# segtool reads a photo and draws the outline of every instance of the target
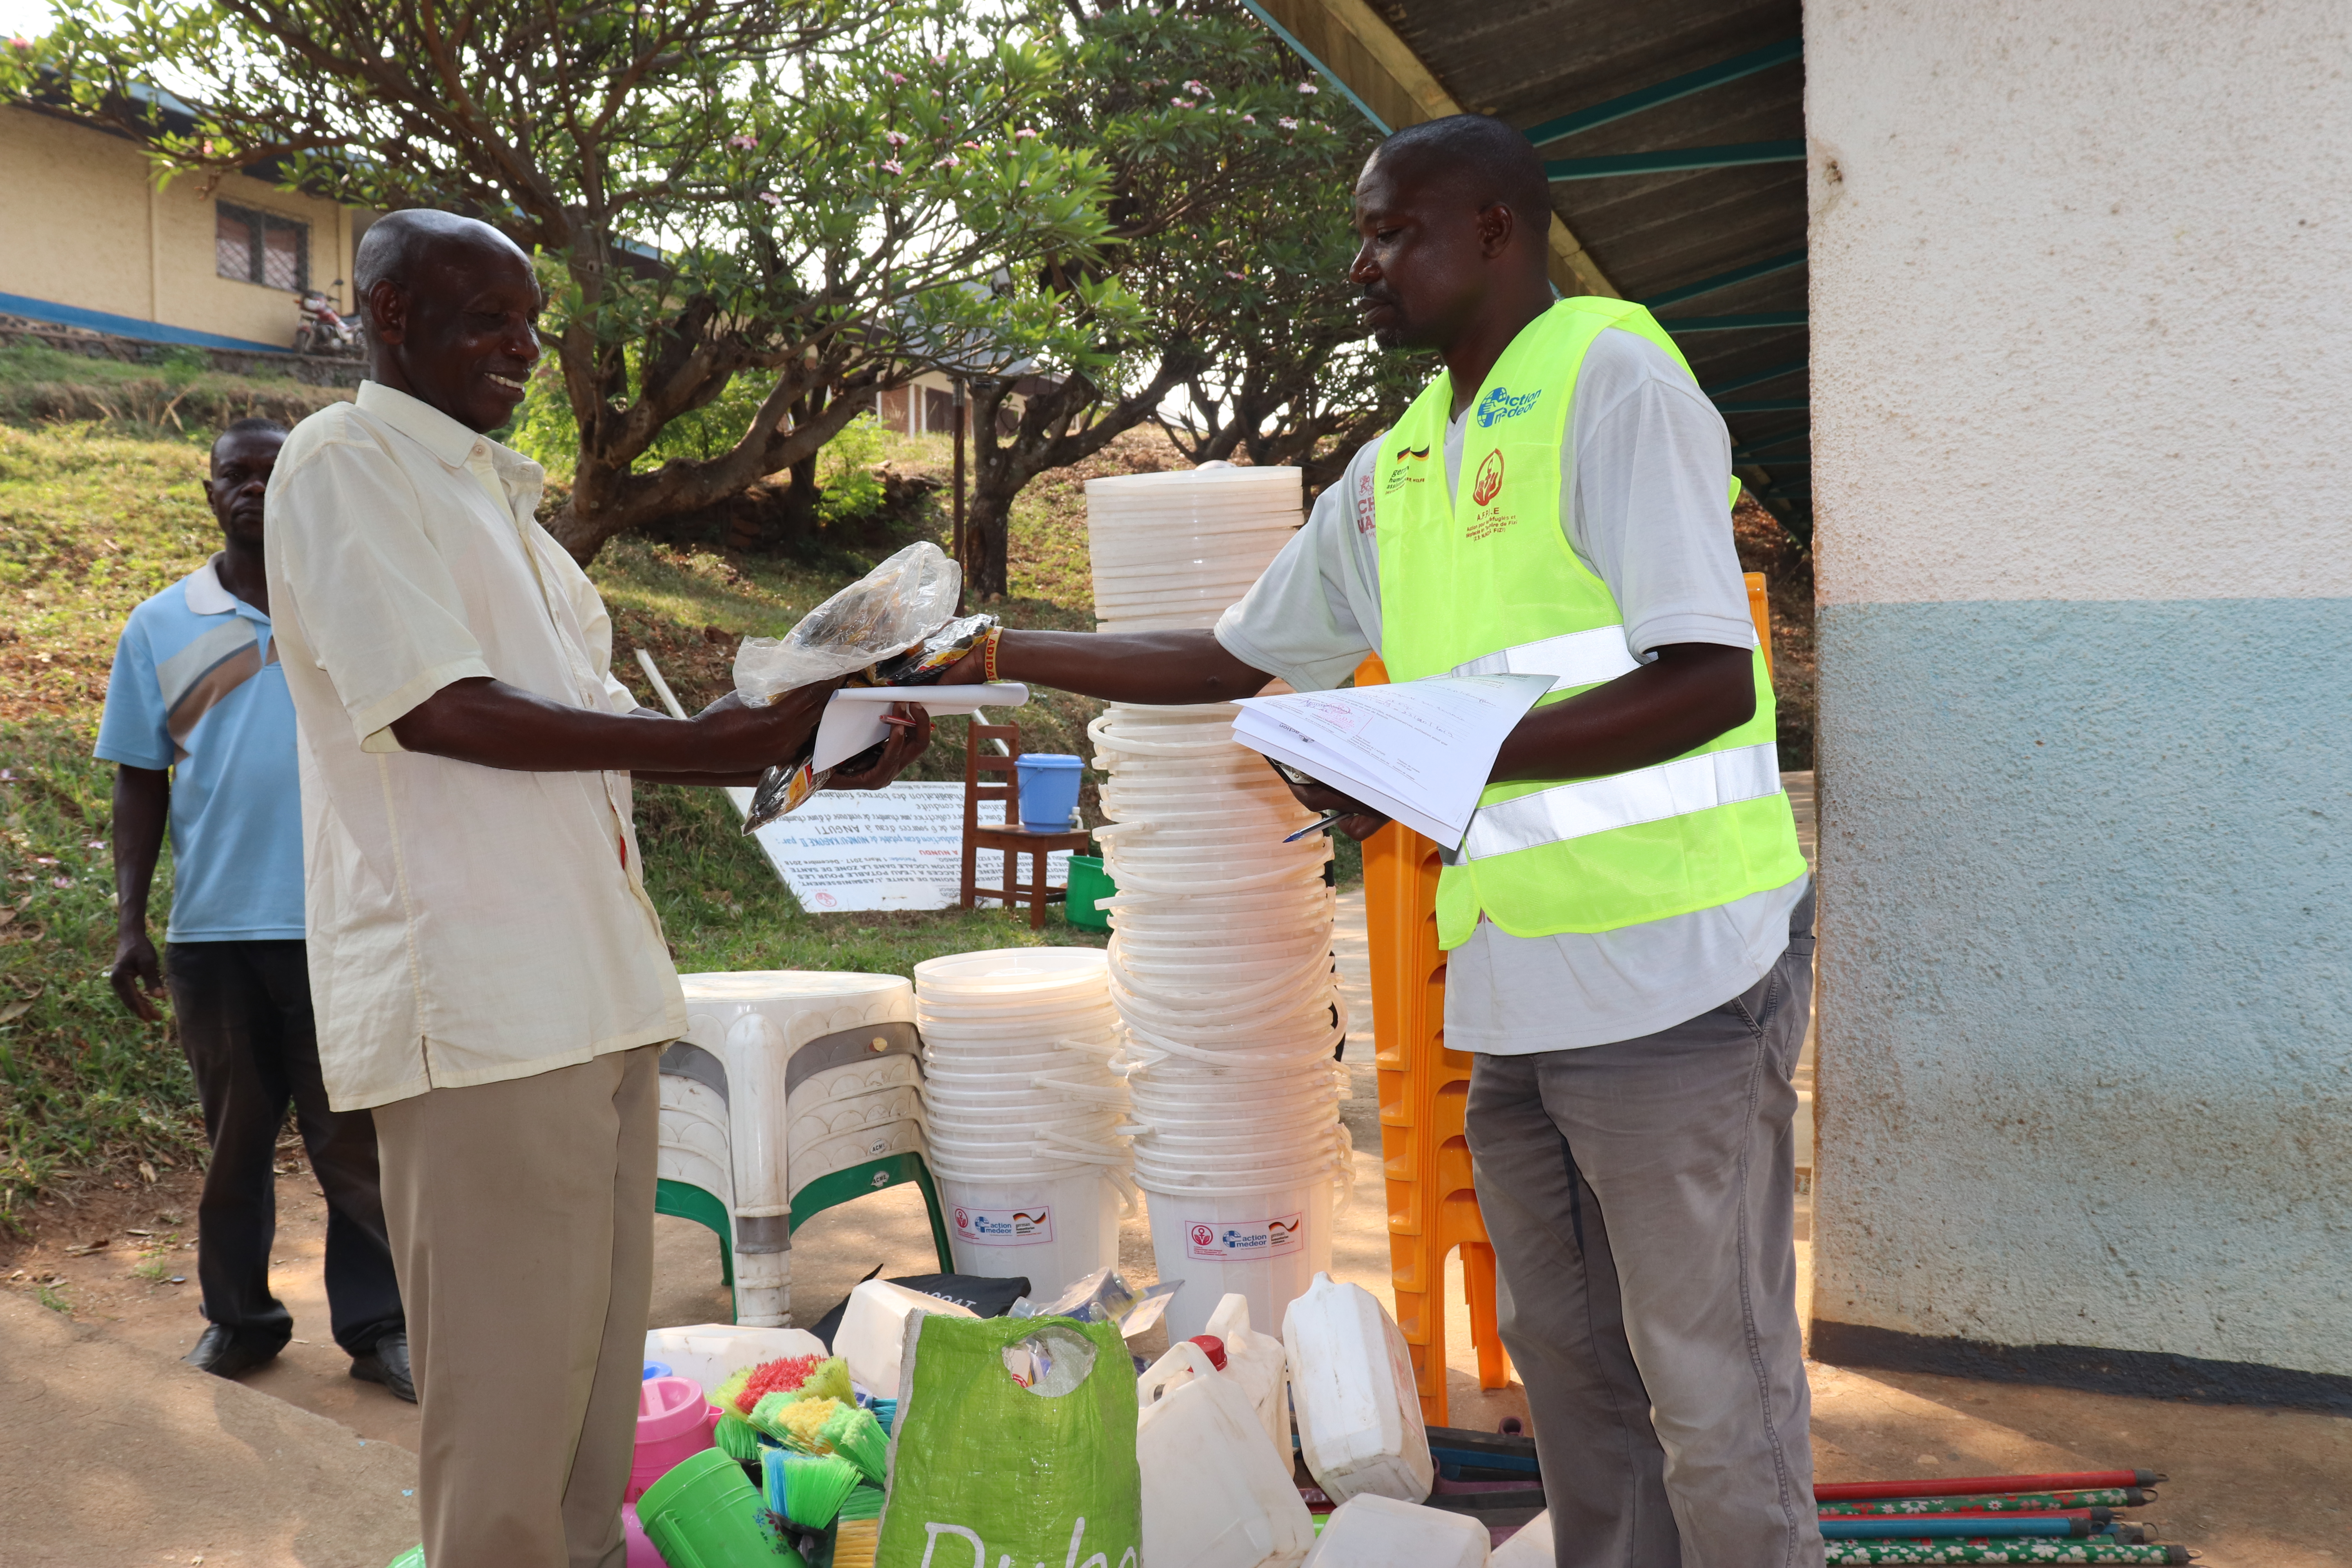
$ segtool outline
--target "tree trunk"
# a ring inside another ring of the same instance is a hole
[[[818,510],[817,458],[814,453],[789,467],[790,486],[782,500],[781,521],[783,529],[780,542],[791,547],[813,540],[820,525]]]
[[[984,601],[1003,595],[1007,590],[1008,574],[1009,514],[1012,500],[1019,488],[1005,495],[976,482],[969,500],[966,519],[967,587],[970,594]]]

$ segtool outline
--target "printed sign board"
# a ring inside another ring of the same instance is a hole
[[[958,903],[963,786],[960,782],[901,782],[873,792],[821,792],[800,809],[760,829],[756,840],[804,909],[815,912],[947,909]],[[1003,886],[1003,853],[983,849],[978,854],[977,880],[981,886]],[[1048,857],[1047,884],[1066,887],[1069,853],[1063,850]],[[982,802],[980,819],[992,826],[1003,821],[1003,802]],[[740,811],[751,797],[748,789],[729,791]]]

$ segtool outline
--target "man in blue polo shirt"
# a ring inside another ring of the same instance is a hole
[[[168,821],[175,865],[168,937],[169,990],[204,1113],[212,1154],[199,1206],[198,1272],[207,1328],[187,1362],[232,1379],[274,1357],[291,1335],[292,1316],[269,1290],[268,1269],[275,1233],[274,1150],[289,1103],[329,1209],[325,1274],[334,1340],[354,1358],[351,1373],[415,1401],[403,1309],[386,1234],[372,1113],[332,1110],[322,1080],[304,954],[304,874],[295,713],[272,635],[263,563],[263,495],[287,430],[273,420],[235,422],[214,445],[206,495],[225,533],[223,552],[133,611],[118,647],[95,754],[117,764],[112,831],[119,899],[119,943],[110,980],[127,1008],[152,1022],[165,982],[145,925],[150,886]]]

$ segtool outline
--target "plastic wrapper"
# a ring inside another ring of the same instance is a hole
[[[933,684],[998,622],[987,614],[950,619],[961,585],[960,567],[927,541],[894,553],[858,582],[826,600],[780,639],[746,639],[737,653],[735,688],[747,702],[763,705],[799,687],[849,677],[848,684],[873,686]],[[879,759],[879,743],[830,769],[814,769],[811,752],[766,770],[756,788],[741,831],[748,836],[803,805],[840,770],[861,771]]]
[[[734,685],[746,702],[764,706],[790,690],[849,675],[919,647],[951,617],[961,589],[961,569],[934,544],[923,541],[898,552],[809,613],[782,638],[745,638],[734,663]]]
[[[1073,1282],[1062,1294],[1042,1304],[1024,1298],[1015,1302],[1007,1315],[1016,1319],[1066,1317],[1086,1322],[1117,1322],[1123,1339],[1133,1339],[1159,1321],[1183,1280],[1165,1282],[1137,1293],[1108,1265]]]

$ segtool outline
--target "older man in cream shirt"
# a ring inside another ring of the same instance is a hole
[[[610,672],[611,624],[588,577],[533,520],[542,470],[483,434],[508,422],[535,363],[541,293],[527,258],[486,225],[439,212],[398,212],[370,228],[355,267],[372,331],[371,375],[355,399],[307,418],[288,439],[270,488],[266,570],[299,731],[310,962],[326,1083],[337,1109],[373,1108],[382,1147],[385,1210],[408,1318],[424,1424],[420,1505],[432,1568],[616,1568],[650,1285],[657,1047],[685,1028],[681,992],[642,878],[631,813],[631,777],[685,784],[746,784],[805,742],[829,692],[814,687],[757,710],[729,697],[686,721],[642,710]],[[929,723],[906,710],[880,764],[834,787],[878,787],[923,749]]]

